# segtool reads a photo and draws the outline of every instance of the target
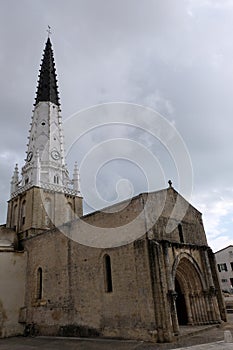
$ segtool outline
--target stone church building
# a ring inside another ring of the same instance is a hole
[[[99,211],[83,216],[82,197],[80,193],[78,169],[75,163],[72,179],[70,178],[65,161],[58,91],[53,52],[50,39],[48,37],[42,60],[25,162],[20,176],[17,164],[13,173],[6,225],[0,226],[0,337],[22,334],[33,334],[71,336],[115,337],[129,339],[151,340],[157,342],[170,342],[179,334],[181,325],[199,325],[219,323],[226,320],[225,308],[218,280],[214,255],[207,243],[201,213],[185,200],[169,182],[169,187],[156,192],[140,194],[127,202],[115,205],[113,210]],[[185,208],[185,213],[181,221],[177,213]]]

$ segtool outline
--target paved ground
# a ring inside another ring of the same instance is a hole
[[[185,347],[177,349],[176,350],[182,349],[183,350],[187,349],[188,350],[232,350],[233,348],[233,343],[229,344],[230,343],[218,342],[220,343],[216,343],[201,345],[195,345],[191,347]]]
[[[229,314],[228,323],[220,327],[212,328],[200,333],[185,337],[180,339],[175,343],[159,344],[155,344],[131,341],[102,340],[92,339],[79,339],[39,337],[32,338],[30,337],[21,337],[4,339],[0,339],[0,350],[38,350],[36,349],[45,350],[135,350],[133,349],[142,350],[158,350],[179,349],[186,350],[184,349],[197,350],[233,350],[233,343],[223,343],[225,329],[226,330],[230,330],[233,336],[233,314]]]

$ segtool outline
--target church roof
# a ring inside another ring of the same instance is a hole
[[[35,103],[36,106],[39,102],[52,102],[57,105],[59,105],[58,89],[56,76],[56,72],[53,54],[52,45],[50,39],[51,38],[48,38],[46,44],[43,57],[40,71]]]

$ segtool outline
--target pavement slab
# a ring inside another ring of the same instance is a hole
[[[222,341],[222,342],[209,343],[205,344],[196,345],[189,347],[185,347],[175,349],[177,350],[232,350],[233,348],[233,343],[226,343]]]
[[[3,339],[0,340],[0,350],[34,350],[38,349],[43,350],[136,350],[153,350],[160,349],[160,344],[149,344],[141,342],[127,341],[103,340],[92,340],[70,339],[46,337],[25,338],[22,337]],[[233,343],[226,343],[223,341],[218,342],[202,344],[192,346],[176,348],[171,348],[169,349],[184,350],[233,350]]]

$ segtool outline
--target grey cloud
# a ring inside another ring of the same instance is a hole
[[[231,38],[233,30],[233,11],[232,2],[226,1],[183,0],[176,2],[165,0],[140,2],[142,0],[97,0],[71,0],[67,2],[51,0],[34,1],[24,0],[19,2],[1,0],[0,37],[1,41],[0,58],[1,86],[0,102],[1,108],[1,124],[0,155],[10,151],[8,162],[0,156],[1,187],[1,222],[5,221],[4,207],[9,195],[9,184],[15,161],[23,162],[25,154],[29,126],[35,94],[37,77],[48,24],[52,27],[52,39],[55,55],[62,108],[62,115],[64,119],[79,109],[103,102],[116,101],[132,102],[148,106],[157,110],[175,124],[188,147],[192,160],[194,171],[194,186],[197,191],[206,189],[230,187],[233,169],[232,162],[232,130],[233,103],[232,94],[233,72],[233,51]],[[171,174],[176,184],[177,178],[174,165],[162,149],[147,136],[132,130],[120,130],[128,137],[141,139],[161,160],[167,177]],[[116,137],[116,129],[94,133],[80,142],[80,149],[76,155],[79,161],[90,147],[106,136]],[[105,174],[104,183],[108,182],[107,175],[116,172],[118,177],[123,174],[113,165]],[[132,172],[128,169],[129,178],[133,179],[136,189],[141,190],[141,181],[132,176]],[[110,192],[112,184],[110,180],[107,187]],[[67,157],[70,163],[74,159]]]

